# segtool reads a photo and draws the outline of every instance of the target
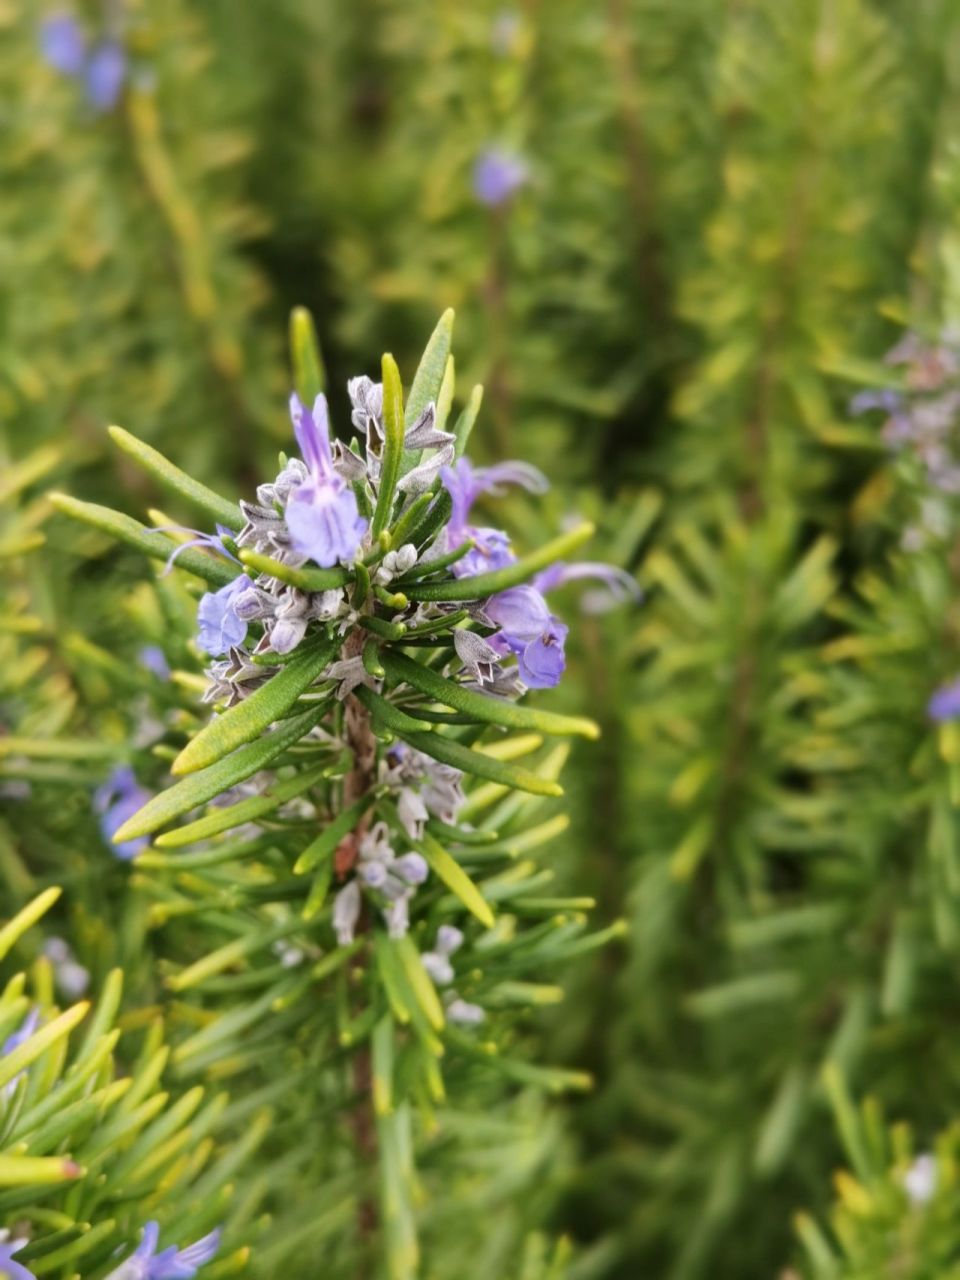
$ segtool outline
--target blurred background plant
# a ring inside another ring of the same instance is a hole
[[[550,845],[557,890],[596,897],[602,924],[627,916],[629,936],[564,975],[568,999],[538,1022],[547,1057],[596,1075],[593,1096],[557,1104],[524,1092],[501,1112],[449,1116],[462,1152],[423,1197],[425,1275],[742,1280],[743,1276],[948,1276],[958,1264],[951,1210],[959,1056],[951,1039],[960,935],[957,547],[956,441],[960,312],[960,16],[951,0],[556,0],[551,4],[288,0],[0,2],[0,494],[5,607],[0,623],[0,879],[5,919],[53,882],[66,892],[18,946],[28,966],[51,937],[66,939],[94,994],[123,966],[127,1017],[157,1002],[157,960],[190,936],[190,919],[160,920],[136,872],[107,848],[93,796],[99,786],[154,786],[165,734],[183,724],[194,600],[174,578],[146,582],[134,557],[52,515],[42,494],[51,484],[134,511],[167,500],[106,447],[105,425],[115,420],[174,456],[184,469],[233,495],[250,489],[286,438],[284,328],[291,306],[305,303],[317,317],[335,421],[347,420],[346,379],[390,349],[411,369],[440,310],[457,308],[460,386],[484,382],[487,451],[537,462],[557,484],[529,541],[569,512],[597,520],[603,556],[636,572],[648,595],[640,611],[586,618],[571,633],[571,667],[555,702],[599,717],[605,738],[568,765],[571,826]],[[305,1197],[287,1123],[236,1177],[240,1222],[253,1223],[268,1187],[275,1228],[244,1229],[253,1267],[311,1274],[297,1252],[315,1212],[337,1214],[337,1187]],[[913,1149],[871,1118],[857,1148],[843,1089],[914,1129]],[[910,1161],[935,1151],[938,1191],[928,1202],[904,1189]],[[42,25],[55,16],[76,25],[53,49]],[[114,48],[114,71],[90,70],[104,44]],[[189,1043],[175,1016],[163,1034]]]

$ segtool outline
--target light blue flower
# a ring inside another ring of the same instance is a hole
[[[219,1249],[221,1231],[216,1230],[183,1250],[178,1250],[176,1246],[171,1246],[158,1253],[159,1225],[154,1220],[146,1224],[143,1230],[141,1242],[133,1255],[108,1275],[107,1280],[191,1280],[202,1266],[213,1258]]]
[[[118,766],[94,794],[94,809],[100,816],[101,833],[113,853],[122,860],[129,860],[149,845],[149,838],[143,837],[115,845],[112,840],[113,835],[120,827],[152,798],[151,793],[139,785],[130,766]]]
[[[327,403],[322,393],[316,397],[312,412],[307,410],[295,393],[290,400],[290,413],[302,458],[309,471],[309,476],[292,491],[286,507],[285,518],[293,547],[321,567],[330,568],[341,562],[351,562],[355,557],[367,528],[367,521],[360,516],[354,492],[334,468],[329,435]]]

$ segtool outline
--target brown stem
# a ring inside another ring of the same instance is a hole
[[[375,782],[376,760],[376,740],[372,732],[368,712],[351,694],[345,701],[344,736],[353,756],[353,765],[344,782],[343,803],[347,808],[371,789]],[[350,1117],[350,1126],[357,1152],[363,1161],[372,1166],[377,1154],[376,1127],[372,1104],[372,1065],[369,1045],[365,1041],[354,1054],[352,1071],[355,1100]],[[368,813],[359,821],[356,829],[342,841],[335,855],[335,868],[339,879],[345,879],[356,863],[359,842],[371,821]],[[362,1246],[368,1244],[378,1228],[377,1198],[369,1194],[362,1194],[357,1207],[357,1230]],[[348,639],[342,652],[345,659],[361,654],[364,637],[359,628]],[[358,932],[370,932],[370,917],[365,905],[357,925]],[[368,963],[367,951],[360,951],[356,963],[362,967]]]

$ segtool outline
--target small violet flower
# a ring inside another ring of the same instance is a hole
[[[529,178],[529,168],[525,160],[515,152],[501,146],[490,146],[480,153],[475,162],[473,170],[473,191],[477,201],[490,208],[497,208],[507,203],[514,194],[526,184]]]
[[[451,568],[456,577],[468,577],[505,567],[515,560],[507,533],[494,528],[473,526],[468,523],[468,516],[475,501],[483,494],[502,496],[506,485],[517,485],[532,493],[543,493],[549,487],[545,477],[533,466],[520,462],[508,462],[485,468],[474,468],[467,458],[461,457],[454,466],[441,468],[441,479],[452,500],[452,510],[446,533],[447,550],[452,551],[469,537],[476,545]]]
[[[199,603],[197,619],[199,628],[197,643],[202,650],[213,656],[223,656],[233,647],[241,645],[246,637],[248,624],[236,611],[237,598],[255,585],[246,575],[241,575],[217,591],[204,593]]]
[[[94,792],[94,809],[100,816],[100,828],[104,839],[116,856],[123,860],[130,860],[149,845],[149,838],[142,837],[119,844],[112,844],[113,834],[152,797],[148,791],[138,784],[132,769],[128,766],[117,766],[103,785]]]
[[[170,677],[170,668],[163,650],[159,645],[145,645],[139,650],[138,657],[141,665],[159,679],[165,681]]]
[[[200,1268],[214,1257],[218,1250],[220,1242],[220,1230],[216,1230],[181,1251],[173,1245],[158,1253],[159,1226],[155,1221],[146,1224],[143,1230],[141,1242],[133,1255],[108,1275],[107,1280],[192,1280]]]
[[[29,1242],[23,1238],[10,1239],[8,1231],[0,1232],[0,1280],[36,1280],[35,1275],[23,1265],[15,1260],[13,1255],[20,1251]]]
[[[77,20],[65,12],[51,16],[42,23],[40,30],[40,45],[42,56],[49,66],[64,75],[77,77],[82,72],[86,56],[86,41]]]
[[[568,564],[559,562],[551,566],[536,577],[533,584],[543,595],[574,581],[588,579],[599,581],[603,587],[586,593],[582,602],[582,609],[588,613],[600,613],[631,600],[639,601],[643,595],[639,586],[631,575],[621,568],[599,562],[576,562]]]
[[[925,1205],[932,1199],[936,1191],[938,1174],[936,1158],[927,1152],[916,1157],[903,1176],[903,1186],[912,1204],[918,1207]]]
[[[927,709],[929,717],[936,722],[942,722],[960,718],[960,676],[943,686],[934,693],[929,700]]]
[[[106,39],[88,51],[85,36],[76,19],[66,12],[49,17],[42,24],[40,30],[40,47],[43,58],[53,69],[64,75],[82,80],[88,101],[96,112],[103,113],[111,111],[118,101],[127,77],[128,65],[126,53],[116,40]]]
[[[542,594],[532,585],[520,585],[496,594],[485,605],[485,614],[501,629],[490,641],[495,647],[499,645],[517,656],[519,676],[529,688],[551,688],[557,685],[565,668],[564,648],[568,627],[552,614]]]
[[[351,562],[355,557],[367,528],[367,521],[360,516],[354,492],[334,469],[330,443],[326,397],[321,394],[315,400],[312,412],[308,411],[294,393],[290,401],[290,412],[302,457],[309,470],[308,476],[292,490],[286,508],[286,523],[293,547],[323,568],[333,567],[339,562]]]

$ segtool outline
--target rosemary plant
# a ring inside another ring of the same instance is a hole
[[[178,1000],[197,1002],[203,1067],[256,1072],[263,1066],[258,1046],[287,1044],[297,1058],[297,1115],[317,1116],[313,1132],[296,1131],[296,1144],[330,1151],[323,1176],[348,1189],[351,1210],[334,1231],[345,1272],[410,1277],[418,1271],[416,1144],[442,1131],[444,1099],[466,1079],[532,1085],[554,1092],[590,1084],[582,1073],[532,1064],[522,1042],[529,1011],[558,998],[557,967],[621,930],[586,933],[589,899],[551,896],[551,872],[535,860],[567,823],[553,807],[569,737],[596,738],[592,720],[526,705],[525,693],[557,685],[564,669],[567,628],[547,603],[550,591],[575,579],[598,579],[608,604],[636,597],[634,580],[606,565],[567,559],[592,535],[587,522],[518,558],[507,532],[477,523],[474,504],[513,485],[534,494],[547,487],[543,475],[523,462],[474,469],[464,452],[482,400],[476,387],[455,419],[451,311],[440,318],[406,395],[393,357],[383,356],[380,382],[357,377],[348,384],[356,441],[331,437],[321,363],[311,319],[298,309],[291,325],[296,390],[289,405],[299,456],[281,456],[277,477],[239,503],[223,498],[123,430],[110,432],[122,451],[216,527],[214,532],[142,523],[106,508],[55,494],[56,506],[199,581],[196,646],[209,660],[204,676],[177,669],[170,678],[184,696],[181,717],[151,755],[170,765],[171,783],[156,793],[128,767],[116,772],[98,798],[102,825],[165,919],[191,917],[204,927],[179,935],[191,952],[166,980]],[[140,1246],[145,1267],[157,1242],[149,1227]],[[213,1244],[205,1241],[183,1266],[200,1266]]]

